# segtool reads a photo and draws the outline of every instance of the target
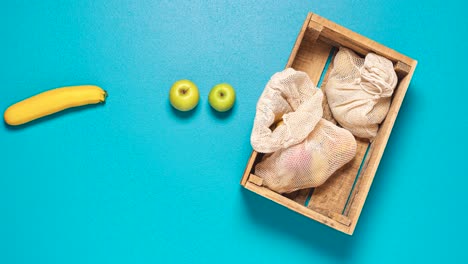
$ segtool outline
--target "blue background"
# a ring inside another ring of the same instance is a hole
[[[465,37],[468,32],[468,17],[461,1],[336,1],[116,1],[48,1],[6,1],[0,7],[0,108],[5,109],[12,103],[48,89],[68,85],[97,84],[109,91],[108,102],[104,105],[65,112],[17,129],[2,124],[0,130],[0,263],[139,263],[172,262],[229,263],[385,263],[401,262],[450,263],[467,261],[467,151],[467,58]],[[396,123],[354,236],[347,236],[292,212],[240,187],[239,182],[251,150],[249,139],[257,100],[270,75],[283,69],[302,23],[309,10],[417,59],[419,64]],[[181,114],[170,108],[167,92],[173,82],[187,77],[199,85],[201,104],[191,114]],[[221,82],[231,83],[237,90],[238,100],[232,112],[223,115],[212,112],[206,100],[210,87]]]

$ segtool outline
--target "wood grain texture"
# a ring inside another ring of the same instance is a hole
[[[369,140],[360,139],[356,139],[357,146],[356,155],[351,161],[338,170],[322,185],[314,189],[308,205],[309,208],[320,208],[322,212],[342,214],[343,210],[346,205],[351,191],[354,185],[355,180],[369,144]],[[326,99],[326,86],[330,73],[333,68],[333,60],[336,53],[336,49],[332,56],[332,60],[321,84],[321,88],[324,93],[325,97],[323,101],[324,117],[325,119],[330,120],[336,124]]]
[[[296,212],[322,223],[335,229],[343,232],[348,234],[349,226],[339,222],[327,216],[325,216],[306,207],[292,200],[266,188],[258,186],[249,182],[247,182],[245,186],[248,189],[262,196],[286,207]]]
[[[411,70],[411,66],[408,65],[400,61],[399,61],[395,64],[394,69],[397,75],[400,80],[404,78]]]
[[[292,50],[290,54],[290,56],[286,65],[286,68],[292,67],[291,66],[295,58],[298,51],[299,47],[301,44],[308,25],[312,15],[312,13],[309,13],[306,18],[296,40]]]
[[[314,84],[317,85],[319,81],[331,50],[332,46],[322,41],[318,40],[314,42],[303,42],[300,47],[292,66],[296,70],[306,72]]]
[[[250,182],[258,186],[262,186],[263,183],[263,179],[262,178],[257,176],[253,174],[250,174],[249,178],[249,182]]]
[[[379,132],[374,141],[369,151],[370,151],[369,160],[365,169],[363,170],[359,187],[351,204],[347,205],[350,206],[348,216],[352,222],[350,226],[349,232],[351,235],[354,231],[372,183],[390,135],[392,129],[399,111],[413,74],[417,65],[417,61],[411,60],[409,64],[411,68],[410,72],[401,80],[393,96],[392,104],[385,120],[379,128]]]
[[[355,199],[356,195],[360,190],[360,187],[362,179],[362,175],[364,171],[366,171],[368,165],[369,159],[372,154],[372,145],[370,145],[368,152],[363,161],[361,167],[362,167],[360,172],[359,173],[356,177],[355,183],[350,195],[347,203],[344,210],[343,215],[349,216],[349,211]]]
[[[336,213],[329,210],[317,207],[314,207],[309,205],[308,208],[323,215],[332,219],[346,226],[350,226],[351,222],[351,221],[348,217],[343,215],[340,213]]]
[[[373,52],[389,59],[395,62],[400,61],[409,65],[414,60],[396,51],[348,29],[315,14],[312,13],[311,20],[322,25],[323,29],[321,32],[321,38],[327,39],[332,44],[335,46],[345,46],[362,55],[365,55],[370,52]]]
[[[309,196],[311,189],[300,189],[302,190],[298,190],[291,193],[283,194],[282,195],[300,204],[305,206],[306,201]]]
[[[319,37],[323,28],[323,26],[315,22],[312,21],[311,20],[307,26],[305,34],[303,39],[301,45],[303,45],[303,43],[307,43],[312,44],[316,42],[316,41]]]
[[[323,96],[324,96],[322,103],[323,113],[323,118],[333,123],[333,124],[337,124],[337,122],[334,118],[330,108],[328,104],[328,100],[325,92],[325,88],[328,82],[329,76],[330,78],[330,73],[333,68],[334,64],[334,59],[337,53],[337,49],[332,49],[331,54],[331,60],[327,70],[321,84],[320,83],[320,88],[323,92]]]
[[[241,185],[244,186],[245,186],[246,182],[247,182],[253,167],[258,154],[256,151],[253,151],[249,159],[245,170],[243,176],[241,180]]]
[[[348,163],[335,172],[323,185],[315,188],[308,205],[311,208],[320,208],[335,213],[342,214],[354,184],[357,175],[370,142],[367,140],[356,138],[357,147],[356,152],[356,156]]]

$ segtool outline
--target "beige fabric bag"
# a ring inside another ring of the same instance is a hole
[[[340,48],[339,52],[335,56],[333,69],[331,71],[325,90],[330,108],[335,119],[343,128],[347,129],[357,137],[372,139],[376,136],[380,124],[385,118],[388,112],[391,102],[391,97],[397,84],[398,80],[391,61],[376,54],[370,53],[363,59],[347,48]]]
[[[263,184],[269,188],[279,193],[289,193],[301,189],[315,187],[322,185],[334,172],[347,163],[352,160],[356,153],[356,142],[354,136],[348,131],[333,124],[325,119],[321,119],[311,133],[304,142],[278,151],[264,157],[262,161],[255,166],[255,174],[263,179]]]
[[[348,131],[322,118],[322,91],[316,88],[306,74],[292,69],[286,69],[285,71],[275,74],[268,83],[257,105],[257,111],[251,138],[252,145],[255,150],[262,153],[271,153],[265,155],[262,161],[255,166],[255,174],[263,179],[263,184],[273,190],[280,193],[288,193],[300,189],[314,187],[321,185],[338,169],[351,160],[356,155],[356,142],[353,135]],[[282,118],[284,122],[280,124],[272,131],[274,124]]]
[[[322,91],[316,88],[306,73],[289,68],[281,72],[274,74],[266,86],[257,104],[257,109],[253,129],[251,136],[251,145],[257,151],[263,153],[270,153],[296,144],[303,141],[310,133],[323,115],[323,111],[321,107],[323,96]],[[283,120],[284,125],[277,128],[272,131],[271,127],[279,120]]]

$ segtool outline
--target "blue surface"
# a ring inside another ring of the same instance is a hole
[[[467,138],[466,35],[468,31],[468,19],[461,1],[313,1],[198,1],[6,1],[0,9],[0,80],[1,86],[0,109],[39,92],[55,87],[90,83],[102,86],[110,93],[106,105],[66,112],[18,129],[0,126],[0,263],[161,263],[172,262],[229,263],[402,263],[407,262],[450,263],[467,261],[466,249],[467,169]],[[417,59],[419,65],[402,107],[354,236],[350,237],[328,228],[242,189],[239,182],[251,150],[249,139],[257,99],[270,76],[284,67],[299,30],[308,11],[312,11]],[[168,102],[169,86],[182,77],[198,83],[202,99],[194,113],[182,115],[171,109]],[[238,101],[232,112],[221,116],[210,110],[207,100],[209,89],[219,82],[229,82],[237,89]]]

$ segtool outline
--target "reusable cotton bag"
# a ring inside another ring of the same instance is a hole
[[[353,135],[348,131],[322,118],[323,113],[322,106],[323,95],[320,89],[317,89],[305,73],[289,68],[272,76],[258,102],[251,139],[251,144],[256,151],[266,154],[261,162],[256,165],[255,174],[263,179],[263,185],[279,193],[288,193],[300,189],[315,187],[324,183],[334,172],[352,159],[356,153],[356,142]],[[282,123],[273,128],[280,120]]]
[[[325,90],[327,97],[329,106],[336,121],[344,128],[348,130],[357,137],[372,139],[376,136],[380,124],[385,118],[388,112],[391,102],[391,97],[397,84],[398,80],[391,61],[381,56],[371,53],[367,54],[365,58],[361,58],[352,51],[346,48],[340,48],[335,57],[333,69],[331,71]]]

